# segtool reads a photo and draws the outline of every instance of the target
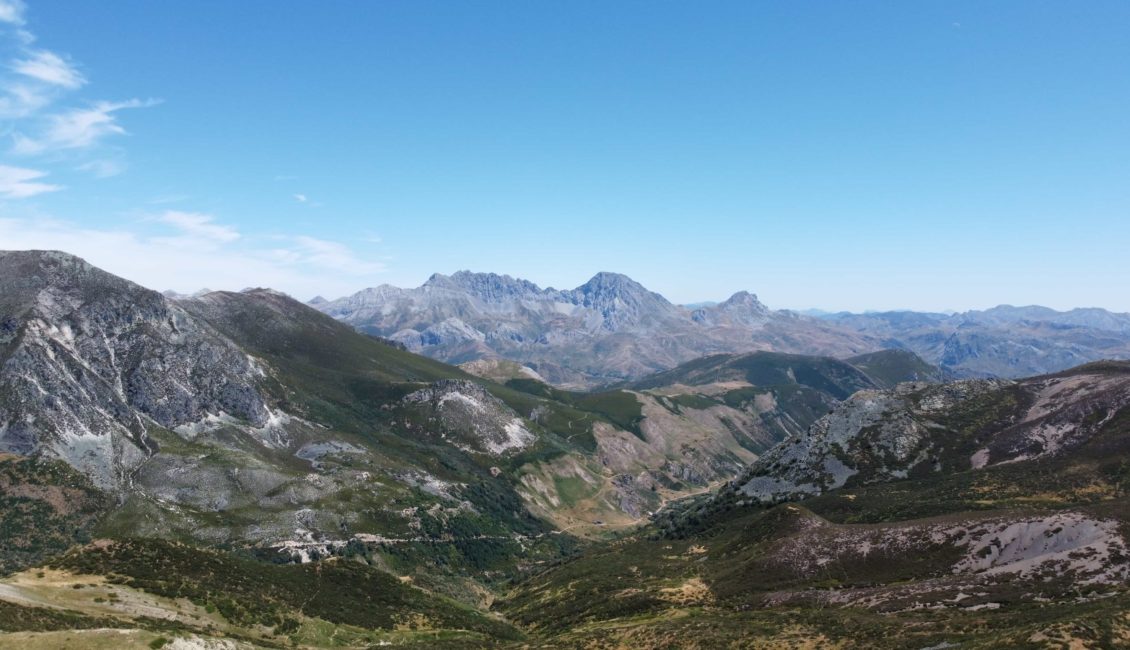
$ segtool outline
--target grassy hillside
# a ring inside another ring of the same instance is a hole
[[[850,357],[845,361],[864,372],[882,387],[889,388],[901,382],[914,381],[941,382],[951,378],[946,371],[930,364],[909,350],[889,349]]]

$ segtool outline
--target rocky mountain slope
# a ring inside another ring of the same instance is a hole
[[[312,302],[314,307],[365,332],[382,335],[403,343],[411,350],[456,364],[483,358],[504,358],[525,364],[555,384],[568,387],[586,387],[637,378],[707,354],[759,350],[846,356],[882,348],[877,340],[808,317],[768,309],[753,295],[742,291],[721,303],[691,310],[677,306],[625,276],[601,272],[579,288],[568,290],[543,289],[530,282],[501,275],[461,271],[451,276],[435,275],[417,289],[402,289],[385,285],[336,300]]]
[[[58,253],[17,252],[0,254],[0,426],[0,448],[24,456],[43,451],[69,462],[103,488],[120,489],[128,484],[134,471],[158,449],[148,434],[150,427],[192,427],[211,418],[235,418],[252,427],[265,427],[273,417],[256,379],[262,370],[251,357],[213,330],[158,294],[101,271],[76,258]]]
[[[933,472],[959,471],[1035,459],[1070,450],[1087,441],[1130,402],[1130,366],[1111,362],[1080,367],[1068,373],[1013,382],[998,380],[968,380],[936,385],[906,383],[887,391],[860,391],[806,431],[786,441],[758,460],[736,483],[736,493],[766,502],[819,493],[845,485],[849,480],[858,484],[898,479]]]

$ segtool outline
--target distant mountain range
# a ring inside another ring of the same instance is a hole
[[[911,350],[930,362],[963,377],[994,377],[1017,378],[1058,371],[1096,360],[1130,358],[1130,313],[1113,313],[1099,308],[1079,309],[1062,312],[1039,306],[1017,307],[1003,305],[992,309],[951,314],[901,311],[859,314],[838,313],[820,317],[823,321],[869,338],[878,339],[883,347],[898,347]]]
[[[382,285],[335,301],[311,301],[314,307],[358,329],[403,343],[407,348],[454,364],[481,358],[501,357],[526,364],[550,381],[564,387],[588,387],[634,379],[707,354],[768,350],[824,355],[847,355],[880,349],[878,340],[819,320],[767,309],[752,293],[740,292],[720,304],[692,309],[677,306],[624,275],[602,272],[573,290],[543,289],[530,282],[505,276],[461,271],[451,276],[435,275],[415,290]]]
[[[832,313],[813,311],[808,315],[768,308],[749,292],[739,292],[722,303],[679,307],[624,275],[602,272],[573,290],[543,289],[531,282],[498,274],[461,271],[451,276],[434,275],[419,288],[405,289],[384,285],[331,301],[316,298],[310,305],[360,330],[401,342],[410,350],[452,363],[499,357],[525,364],[549,381],[563,387],[584,388],[633,380],[704,355],[762,350],[843,358],[889,348],[908,349],[955,376],[1016,378],[1061,370],[1094,360],[1130,358],[1130,315],[1089,308],[1060,312],[1042,307],[1004,307],[956,314],[910,312]]]

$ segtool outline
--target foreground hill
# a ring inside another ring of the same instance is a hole
[[[1106,648],[1130,644],[1130,557],[1126,533],[1130,528],[1130,364],[1104,363],[1019,382],[960,382],[936,386],[912,385],[857,394],[807,431],[780,444],[743,477],[700,504],[663,513],[651,529],[547,571],[519,585],[498,607],[527,630],[555,636],[561,643],[676,647],[688,639],[701,648],[731,644],[772,647],[804,643],[834,647],[1061,647]]]
[[[267,550],[220,551],[156,539],[99,540],[56,555],[45,564],[0,578],[0,639],[28,647],[54,647],[67,643],[141,648],[162,641],[229,644],[223,647],[367,647],[390,644],[424,647],[638,647],[642,648],[793,647],[879,648],[1124,647],[1130,640],[1130,524],[1130,397],[1130,363],[1104,363],[1019,382],[964,381],[938,385],[910,384],[859,391],[803,433],[784,441],[745,475],[719,491],[665,510],[647,527],[516,574],[514,583],[495,585],[503,597],[473,603],[451,587],[459,578],[409,570],[382,546],[351,543],[340,553],[312,564],[280,564]],[[759,498],[746,488],[751,480],[767,477],[796,482],[793,466],[820,467],[830,457],[858,471],[841,482]],[[768,460],[797,444],[809,450],[794,463]],[[900,448],[912,462],[923,448],[936,455],[936,462],[896,464]],[[850,414],[878,412],[867,401],[883,404],[879,420]],[[427,553],[447,557],[434,542]],[[887,442],[917,440],[905,449]]]

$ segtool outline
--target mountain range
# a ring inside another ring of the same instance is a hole
[[[762,350],[843,358],[889,348],[907,349],[956,376],[1016,378],[1061,370],[1093,360],[1130,357],[1130,316],[1093,308],[1061,312],[1041,307],[1004,307],[956,314],[905,312],[806,314],[768,308],[749,292],[739,292],[723,302],[690,308],[678,306],[623,275],[602,272],[574,290],[543,289],[528,281],[490,273],[459,272],[450,276],[434,275],[419,288],[405,289],[384,285],[331,301],[316,298],[310,305],[360,330],[401,342],[410,350],[452,363],[501,358],[526,365],[555,386],[584,389],[638,379],[705,355]]]
[[[1058,647],[1116,647],[1130,641],[1130,507],[1130,363],[1108,360],[1017,380],[971,366],[994,357],[979,347],[961,363],[938,367],[905,345],[873,350],[898,333],[946,328],[1021,341],[1040,332],[1044,350],[1103,331],[1107,341],[1119,341],[1120,314],[1003,308],[961,315],[886,314],[805,316],[767,310],[750,293],[688,311],[622,277],[604,273],[575,291],[546,290],[502,276],[436,276],[419,290],[374,290],[397,298],[366,303],[367,317],[386,319],[389,330],[354,328],[322,300],[308,306],[270,288],[167,296],[114,276],[64,252],[0,251],[0,644],[16,647],[474,647]],[[459,367],[415,353],[412,326],[441,316],[454,332],[472,327],[483,339],[448,341]],[[544,362],[508,358],[494,349],[505,324],[523,337],[543,326],[544,343],[509,337],[509,351],[534,350]],[[831,345],[823,355],[757,348]],[[616,381],[586,393],[559,384]],[[714,350],[756,335],[750,348]]]
[[[602,526],[635,526],[666,503],[729,479],[782,438],[802,431],[828,409],[860,389],[890,386],[892,381],[936,376],[924,362],[902,352],[880,353],[852,361],[764,352],[707,357],[637,383],[590,394],[554,388],[526,367],[494,359],[453,367],[404,350],[402,345],[356,330],[269,288],[171,298],[118,278],[63,252],[0,253],[0,318],[4,333],[0,370],[0,451],[23,457],[60,460],[116,505],[97,528],[214,542],[322,549],[361,536],[411,535],[430,526],[430,537],[443,537],[452,527],[479,535],[540,535],[557,527],[585,535]],[[506,514],[488,515],[505,503]]]
[[[360,330],[402,342],[408,349],[452,363],[496,357],[522,362],[553,383],[563,387],[584,388],[634,379],[707,354],[764,350],[821,355],[847,355],[880,349],[878,340],[798,314],[768,310],[752,293],[740,292],[721,303],[691,310],[673,304],[626,276],[602,272],[574,290],[543,289],[530,282],[503,275],[461,272],[448,276],[436,274],[415,290],[384,285],[333,301],[315,300],[310,305]]]

